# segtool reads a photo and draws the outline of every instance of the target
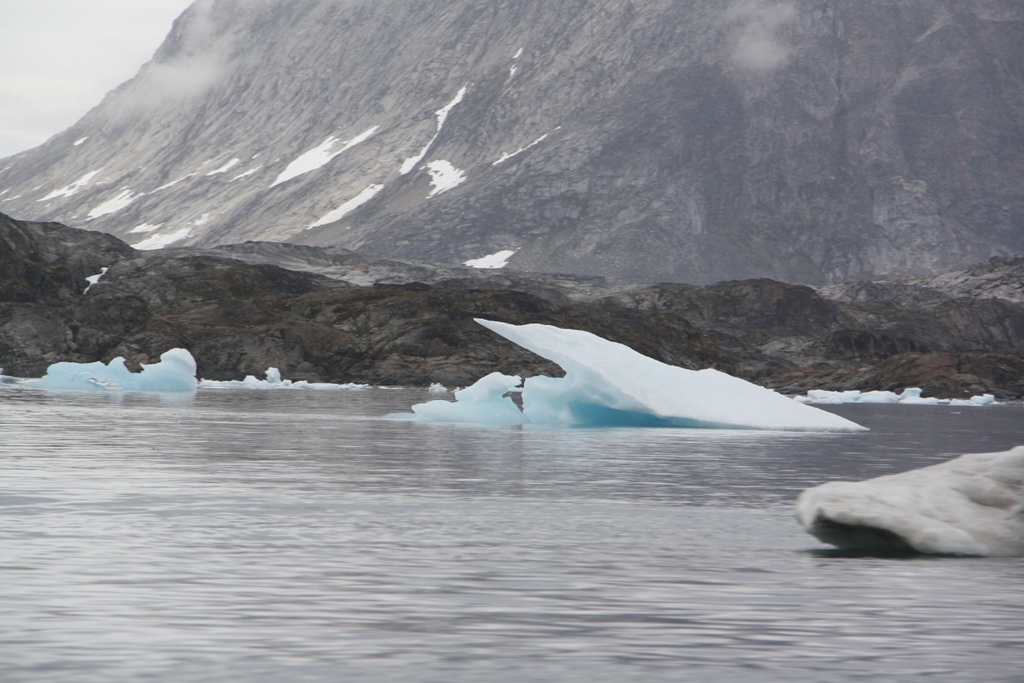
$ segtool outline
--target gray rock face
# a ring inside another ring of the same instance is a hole
[[[810,287],[763,279],[710,284],[610,285],[596,278],[479,271],[462,267],[369,258],[350,251],[285,244],[250,243],[212,248],[176,248],[153,252],[135,251],[112,236],[47,224],[22,223],[0,215],[0,366],[15,376],[38,376],[57,361],[89,362],[123,356],[131,363],[147,362],[172,347],[187,347],[197,359],[200,375],[212,379],[236,379],[277,366],[287,378],[401,384],[468,384],[495,370],[526,376],[558,373],[550,363],[494,335],[472,321],[478,317],[518,324],[537,322],[590,331],[666,363],[691,368],[713,367],[790,393],[814,389],[891,389],[920,386],[929,394],[951,397],[991,392],[1002,398],[1024,398],[1024,303],[986,295],[956,296],[928,287],[900,282],[849,283],[838,296],[826,297]],[[1021,284],[1023,277],[1009,261],[992,260],[954,278],[965,291],[983,291],[996,271],[1004,285]],[[86,273],[94,274],[108,267],[102,278],[86,290]]]
[[[254,239],[340,246],[373,255],[454,263],[509,249],[517,270],[603,275],[613,282],[704,282],[757,276],[819,285],[854,278],[923,275],[1024,249],[1024,6],[1016,0],[699,0],[589,0],[417,3],[404,0],[199,0],[182,15],[152,61],[74,126],[42,146],[0,162],[0,211],[110,232],[144,248],[164,244],[210,246]]]

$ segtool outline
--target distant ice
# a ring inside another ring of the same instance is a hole
[[[175,242],[177,242],[188,237],[191,232],[191,228],[185,227],[170,233],[164,234],[153,235],[132,246],[138,250],[154,250],[161,249]]]
[[[82,176],[81,178],[65,187],[52,192],[38,201],[42,202],[51,200],[60,197],[70,197],[77,193],[82,188],[86,186],[100,171],[91,171]]]
[[[496,166],[528,150],[544,141],[550,134],[550,132],[541,136],[529,144],[511,153],[503,153],[501,157],[492,163],[492,166]],[[551,131],[552,132],[558,130],[562,127],[560,125]]]
[[[89,211],[87,220],[93,219],[119,211],[127,207],[137,198],[143,195],[134,195],[131,190],[123,188],[121,193],[112,199],[103,203]]]
[[[516,377],[493,373],[469,388],[456,393],[457,403],[434,401],[412,407],[422,420],[521,424],[525,423],[583,426],[625,426],[851,432],[865,429],[839,416],[796,402],[775,392],[715,370],[692,371],[658,362],[625,346],[583,331],[562,329],[543,324],[515,325],[478,319],[478,323],[522,347],[558,364],[566,373],[564,378],[532,377],[523,382],[521,412],[509,398],[503,396],[519,383]]]
[[[376,184],[371,184],[354,197],[344,203],[336,209],[326,214],[317,221],[308,227],[306,230],[331,223],[339,220],[347,214],[370,201],[375,196],[383,189],[384,185]]]
[[[247,171],[233,177],[229,182],[233,182],[236,180],[250,176],[258,172],[262,167],[262,165]]]
[[[102,277],[110,269],[107,267],[102,267],[100,273],[87,277],[86,280],[89,284],[83,291],[83,295],[88,293],[89,290],[96,284],[97,284]]]
[[[336,136],[331,136],[317,147],[304,153],[290,163],[271,185],[273,187],[299,176],[317,169],[323,166],[342,153],[372,137],[380,127],[374,126],[347,141],[340,141]]]
[[[39,389],[100,392],[107,391],[151,392],[166,393],[194,392],[196,388],[196,362],[187,350],[178,348],[168,351],[161,355],[160,362],[150,365],[143,365],[141,373],[132,373],[125,366],[123,357],[114,358],[107,366],[100,362],[83,364],[64,362],[50,365],[45,376],[37,380],[30,380],[25,383]]]
[[[863,550],[912,550],[924,553],[987,556],[1024,556],[1024,446],[1006,452],[964,455],[941,464],[861,482],[831,482],[803,491],[796,502],[797,517],[807,531],[824,542],[846,549]]]
[[[468,260],[464,262],[465,266],[481,269],[497,269],[504,268],[507,264],[508,259],[517,252],[511,250],[503,250],[480,258]]]
[[[435,112],[437,123],[437,129],[434,135],[428,143],[424,146],[419,154],[413,157],[406,159],[402,164],[399,171],[400,175],[405,175],[411,171],[423,160],[438,137],[448,116],[453,108],[462,101],[467,91],[467,86],[463,86],[452,100],[443,107]]]
[[[449,162],[445,160],[438,160],[427,163],[427,169],[431,177],[432,190],[429,192],[428,197],[432,197],[436,195],[444,193],[465,182],[466,178],[465,172],[455,167]]]
[[[428,392],[432,394],[444,394],[448,392],[448,389],[439,383],[434,383],[429,386]]]
[[[86,136],[79,139],[73,143],[73,146],[79,146],[81,145],[89,139],[89,136]]]
[[[161,228],[163,224],[152,224],[144,223],[132,228],[129,232],[129,234],[133,234],[146,233],[153,232]]]
[[[880,403],[910,405],[934,405],[947,404],[961,406],[985,406],[995,404],[995,397],[991,394],[975,395],[968,400],[958,399],[941,399],[933,397],[923,398],[921,388],[906,388],[899,394],[888,391],[877,391],[861,392],[856,390],[842,391],[812,390],[805,396],[799,396],[795,399],[801,403],[818,404],[872,403]]]
[[[240,158],[234,158],[229,161],[219,168],[209,172],[204,175],[211,176],[224,173],[240,163]]]
[[[265,380],[260,380],[249,374],[242,380],[221,381],[204,379],[199,382],[199,388],[206,389],[237,389],[278,390],[286,389],[297,390],[361,390],[369,387],[365,384],[356,384],[310,383],[306,381],[300,381],[282,380],[280,371],[275,367],[267,368]]]

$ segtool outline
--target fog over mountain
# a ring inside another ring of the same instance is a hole
[[[415,2],[393,0],[199,0],[181,16],[151,62],[75,125],[36,149],[0,161],[0,211],[27,220],[51,220],[112,233],[139,247],[214,245],[261,240],[340,246],[372,255],[458,263],[508,249],[515,269],[604,275],[613,281],[707,281],[764,276],[814,285],[857,278],[927,274],[1024,249],[1024,8],[1018,0],[691,0],[538,0]]]

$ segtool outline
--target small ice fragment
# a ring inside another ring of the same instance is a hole
[[[444,394],[448,392],[448,389],[440,383],[434,383],[429,386],[428,392],[432,394]]]
[[[192,392],[196,391],[196,363],[188,350],[177,348],[168,351],[161,355],[160,362],[150,365],[143,365],[141,373],[132,373],[125,366],[123,357],[112,359],[107,366],[100,362],[82,364],[67,362],[52,364],[42,378],[28,382],[33,387],[50,390],[85,391],[120,391],[165,393]]]
[[[832,482],[802,491],[796,503],[797,518],[807,531],[824,542],[846,549],[874,551],[916,551],[921,553],[990,556],[1024,556],[1024,488],[1024,445],[1008,451],[999,453],[968,454],[937,465],[860,482]]]
[[[366,389],[369,385],[352,383],[340,384],[300,381],[294,382],[290,380],[282,379],[279,368],[270,367],[265,371],[266,380],[260,380],[249,374],[242,381],[234,380],[224,381],[203,379],[199,383],[199,389],[243,389],[266,390],[357,390]]]
[[[86,279],[89,284],[83,291],[83,295],[88,293],[88,292],[102,277],[110,269],[107,267],[102,267],[100,273],[87,277]]]
[[[499,269],[505,267],[509,258],[516,253],[514,250],[503,250],[498,252],[475,259],[471,259],[464,262],[465,266],[481,269]]]
[[[278,384],[282,382],[280,370],[274,367],[271,367],[266,370],[265,374],[267,382],[273,384]]]
[[[903,405],[938,405],[941,401],[937,398],[931,397],[925,398],[921,398],[922,390],[919,388],[905,388],[903,392],[899,395],[899,403]]]
[[[421,419],[428,421],[496,424],[524,424],[526,420],[522,412],[511,399],[505,396],[510,390],[520,384],[521,378],[517,376],[508,376],[495,371],[468,388],[454,391],[455,402],[438,400],[412,406],[413,412]]]

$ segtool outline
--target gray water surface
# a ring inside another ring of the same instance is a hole
[[[828,408],[873,429],[863,434],[781,434],[653,429],[472,428],[381,419],[429,397],[420,389],[319,392],[202,391],[195,398],[46,394],[21,387],[0,387],[0,681],[219,681],[661,681],[1024,680],[1024,560],[1011,558],[849,557],[830,552],[795,523],[791,506],[800,489],[834,479],[862,479],[924,466],[963,452],[997,451],[1024,443],[1024,407],[841,406]]]

